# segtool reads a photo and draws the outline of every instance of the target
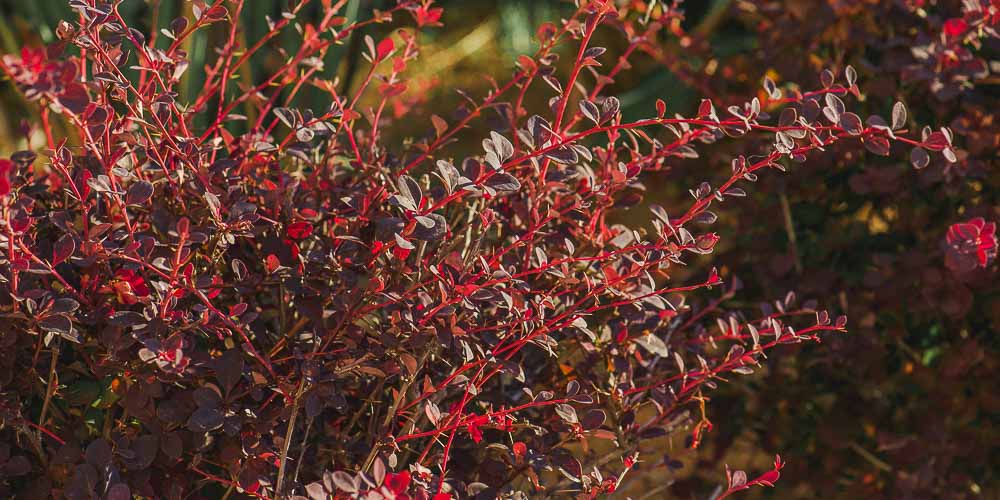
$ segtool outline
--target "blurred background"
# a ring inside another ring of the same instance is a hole
[[[849,63],[858,69],[862,110],[886,116],[896,99],[908,104],[912,123],[952,126],[960,149],[958,164],[935,161],[919,172],[906,164],[907,150],[880,158],[855,145],[840,146],[837,154],[821,155],[781,176],[769,173],[752,189],[750,199],[720,208],[716,231],[724,237],[716,250],[726,278],[739,277],[745,285],[733,302],[748,308],[795,290],[800,297],[848,314],[850,334],[831,338],[821,346],[789,347],[767,361],[767,369],[720,388],[709,405],[716,427],[699,450],[687,450],[677,435],[640,466],[658,471],[628,485],[633,498],[708,498],[724,477],[724,465],[761,472],[779,452],[788,463],[777,489],[747,491],[744,498],[1000,498],[1000,356],[1000,294],[996,262],[972,272],[956,272],[945,265],[943,245],[948,226],[977,216],[1000,220],[997,190],[1000,180],[997,39],[988,37],[968,49],[988,70],[971,76],[934,69],[917,48],[933,45],[947,19],[962,16],[960,0],[698,0],[685,3],[684,39],[662,36],[655,51],[640,51],[606,93],[620,98],[627,119],[652,115],[657,97],[667,102],[669,113],[690,113],[704,95],[712,97],[718,109],[759,95],[762,76],[815,88],[822,68],[841,70]],[[535,51],[537,25],[567,15],[573,4],[556,0],[444,0],[444,27],[426,30],[421,42],[425,56],[408,69],[414,80],[427,82],[422,109],[450,110],[462,103],[454,88],[479,97],[511,76],[517,56]],[[672,160],[669,170],[645,178],[649,199],[668,208],[684,206],[687,187],[726,176],[731,156],[764,143],[706,147],[700,159]],[[53,42],[58,21],[72,15],[64,0],[0,0],[0,53]],[[21,124],[34,113],[4,81],[0,85],[0,156],[45,142]],[[324,64],[327,78],[339,77],[343,88],[350,88],[364,68],[362,35],[384,36],[394,25],[377,25],[362,30],[331,52]],[[179,15],[190,15],[191,2],[175,0],[125,0],[120,9],[148,37]],[[186,43],[192,61],[180,102],[197,92],[220,33],[202,29]],[[244,40],[258,40],[268,29],[264,16],[280,17],[282,0],[251,0],[242,20]],[[627,45],[624,35],[610,28],[600,31],[595,43],[609,48],[605,61],[614,61]],[[390,0],[350,0],[345,11],[350,21],[366,19],[373,9],[392,5]],[[399,121],[398,137],[416,135],[429,128],[426,112],[417,119]],[[281,61],[277,50],[252,60],[251,75],[263,75]],[[318,94],[302,93],[297,104],[318,109],[329,104]],[[274,49],[293,48],[298,38],[292,30],[274,40]],[[490,126],[487,118],[472,132],[466,137],[481,137]],[[313,2],[301,20],[319,14],[319,2]],[[644,206],[632,213],[637,220],[649,218]],[[150,7],[160,2],[158,18]]]

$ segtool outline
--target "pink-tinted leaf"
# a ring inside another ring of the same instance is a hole
[[[63,234],[56,242],[53,247],[53,256],[51,260],[51,265],[55,266],[67,260],[75,252],[76,246],[75,240],[71,234]]]

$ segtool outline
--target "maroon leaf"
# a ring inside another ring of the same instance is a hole
[[[882,156],[888,156],[890,151],[890,144],[887,138],[880,136],[868,136],[861,139],[864,145],[865,145],[866,149],[875,154]]]
[[[210,21],[219,21],[225,19],[228,15],[228,10],[224,6],[218,5],[208,9],[208,10],[203,13],[204,18]]]
[[[124,483],[118,483],[109,488],[105,496],[105,500],[131,500],[132,496],[130,488]]]
[[[911,150],[910,155],[910,161],[913,166],[918,169],[922,169],[929,165],[930,159],[929,155],[924,149],[919,147],[916,147]]]
[[[86,89],[83,85],[74,83],[67,86],[58,98],[59,103],[73,114],[82,115],[91,101]]]
[[[55,266],[67,260],[74,253],[76,248],[75,239],[69,234],[64,234],[55,242],[53,249],[53,256],[50,265]]]
[[[146,203],[151,197],[154,191],[153,185],[149,181],[140,180],[131,185],[126,194],[126,203],[132,205],[140,205]]]
[[[841,114],[840,119],[839,126],[851,135],[860,135],[864,129],[861,119],[856,114],[849,112]]]

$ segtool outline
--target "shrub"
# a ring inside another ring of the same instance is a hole
[[[786,2],[762,1],[734,3],[728,14],[727,34],[744,32],[758,50],[705,55],[736,75],[769,75],[778,82],[793,81],[809,85],[823,64],[855,65],[862,83],[864,99],[856,104],[863,112],[886,113],[898,99],[907,103],[909,115],[919,123],[951,124],[958,162],[935,156],[926,167],[915,171],[906,164],[906,149],[895,149],[887,159],[866,154],[859,145],[845,140],[830,154],[814,157],[807,168],[792,170],[792,175],[763,177],[748,202],[722,216],[715,229],[730,243],[716,248],[715,256],[734,272],[747,278],[743,296],[768,296],[793,287],[800,295],[832,298],[839,291],[838,306],[851,317],[851,336],[834,336],[803,363],[790,363],[793,350],[768,360],[766,375],[750,381],[751,389],[717,391],[714,408],[742,426],[735,433],[713,433],[711,457],[730,459],[748,446],[782,454],[788,461],[779,493],[790,491],[801,498],[968,498],[997,489],[996,456],[988,444],[1000,438],[992,422],[999,408],[989,382],[998,376],[1000,305],[996,258],[972,269],[949,265],[950,227],[982,216],[987,224],[1000,219],[1000,171],[996,160],[1000,134],[994,111],[1000,104],[995,69],[982,72],[985,62],[953,67],[950,55],[961,54],[962,61],[995,60],[998,52],[996,2],[936,1],[879,2],[839,1],[801,3],[793,10]],[[692,182],[703,177],[694,161],[690,167],[674,164],[674,181]],[[706,79],[715,92],[733,92],[733,79]],[[698,481],[674,485],[674,492],[698,491]],[[968,31],[946,33],[945,26],[965,21]]]
[[[703,228],[718,220],[710,208],[747,196],[745,186],[846,141],[883,156],[900,143],[918,167],[933,153],[955,159],[950,129],[916,131],[899,102],[888,120],[849,111],[859,93],[856,70],[822,71],[815,91],[763,80],[763,94],[720,112],[705,98],[692,116],[675,115],[662,100],[640,120],[626,120],[606,87],[630,65],[624,56],[607,69],[592,36],[600,30],[628,33],[626,56],[651,45],[660,31],[682,35],[680,10],[665,7],[654,22],[641,10],[597,0],[582,2],[568,19],[539,27],[537,53],[519,58],[516,73],[485,96],[470,96],[446,119],[423,108],[405,75],[419,52],[419,29],[438,24],[442,12],[429,1],[405,1],[351,25],[328,0],[316,25],[296,20],[306,2],[299,2],[273,23],[271,34],[244,47],[236,18],[246,2],[198,4],[192,19],[179,18],[160,34],[131,29],[113,4],[71,1],[81,20],[59,26],[60,44],[4,57],[2,68],[25,97],[39,104],[47,161],[26,150],[0,163],[3,341],[1,419],[8,443],[1,452],[7,493],[88,498],[219,496],[237,491],[254,497],[487,498],[540,492],[594,497],[617,490],[632,475],[676,465],[662,454],[665,440],[683,436],[684,446],[697,447],[713,425],[705,402],[718,383],[753,372],[768,352],[845,330],[847,320],[785,294],[760,314],[728,303],[741,286],[710,259],[721,236]],[[614,221],[643,200],[644,182],[678,160],[742,139],[745,151],[689,190],[692,200],[675,213],[653,204],[648,224],[631,228]],[[363,45],[369,71],[355,89],[321,77],[325,53],[365,24],[398,23],[407,16],[413,23]],[[227,41],[206,69],[205,86],[192,102],[178,102],[176,86],[188,68],[182,40],[212,23],[226,23]],[[279,53],[281,68],[252,80],[240,69],[276,36],[293,28],[303,37],[296,53]],[[732,470],[718,499],[756,485],[772,486],[784,464],[776,457],[773,468],[754,475]],[[299,109],[295,97],[307,85],[327,93],[325,109]],[[419,138],[395,139],[393,126],[419,115],[429,127]],[[469,137],[465,127],[487,114],[496,125],[487,137]],[[66,121],[71,135],[57,138],[51,120]],[[243,103],[253,103],[252,117],[233,113]]]

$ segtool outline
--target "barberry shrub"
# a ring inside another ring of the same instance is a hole
[[[744,381],[755,387],[782,388],[749,392],[736,383],[714,393],[713,410],[742,425],[737,436],[714,432],[704,444],[711,454],[737,464],[733,455],[750,448],[781,452],[788,460],[777,495],[793,490],[796,496],[823,498],[966,498],[997,489],[996,460],[988,443],[998,440],[995,426],[981,425],[997,412],[989,382],[999,374],[1000,297],[990,224],[1000,220],[1000,176],[996,152],[1000,145],[1000,128],[994,112],[1000,105],[995,68],[989,66],[1000,48],[1000,4],[995,0],[909,0],[897,2],[838,0],[798,3],[757,0],[731,3],[725,33],[750,33],[747,43],[760,49],[723,53],[715,42],[701,60],[717,60],[719,70],[736,75],[770,75],[774,80],[811,86],[823,65],[856,66],[864,97],[853,104],[858,114],[887,113],[898,99],[906,103],[910,123],[948,124],[954,135],[956,163],[936,154],[916,171],[907,165],[907,148],[894,146],[889,157],[876,157],[854,141],[844,141],[791,175],[764,176],[737,210],[726,210],[714,229],[727,237],[713,254],[733,272],[748,277],[742,297],[767,297],[792,288],[801,296],[827,298],[839,295],[838,310],[850,312],[850,335],[827,336],[823,348],[812,350],[806,362],[788,359],[800,348],[792,347],[766,361],[760,377]],[[688,184],[700,180],[699,159],[673,165],[670,182]],[[733,95],[733,78],[711,78],[702,73],[709,94]],[[703,480],[679,480],[670,490],[676,494],[706,490]],[[722,144],[702,152],[704,160],[717,161],[726,152]]]
[[[660,32],[682,36],[680,9],[663,6],[657,17],[603,0],[581,0],[567,19],[538,28],[536,53],[519,57],[516,72],[484,97],[468,95],[452,114],[424,108],[406,68],[419,54],[420,29],[438,25],[443,11],[429,0],[404,0],[362,22],[346,23],[342,2],[320,1],[323,14],[315,25],[297,20],[308,0],[294,1],[265,38],[241,45],[236,17],[251,5],[242,0],[196,3],[193,17],[176,19],[161,33],[144,33],[127,25],[115,3],[71,0],[80,21],[59,26],[60,44],[3,57],[2,68],[20,91],[39,106],[45,146],[0,160],[0,318],[0,357],[1,491],[10,494],[90,498],[251,496],[261,498],[413,498],[520,497],[537,493],[593,498],[617,490],[634,475],[655,473],[667,439],[695,448],[712,428],[707,394],[720,383],[751,372],[768,353],[846,329],[846,320],[787,294],[759,313],[728,304],[740,287],[710,256],[721,237],[707,229],[719,217],[709,208],[738,204],[759,176],[777,175],[841,142],[858,142],[874,154],[887,155],[893,142],[906,146],[917,167],[935,153],[954,159],[949,129],[911,131],[903,104],[894,105],[890,120],[849,111],[859,91],[854,68],[823,72],[814,91],[765,79],[761,95],[720,111],[706,98],[693,116],[681,116],[660,100],[642,119],[626,120],[607,88],[636,52],[647,52]],[[705,181],[691,188],[687,208],[673,213],[651,204],[647,224],[630,228],[616,221],[643,199],[643,180],[664,173],[675,159],[693,159],[714,144],[740,142],[746,150],[721,166],[705,163]],[[365,36],[366,77],[350,89],[322,77],[324,55],[361,27],[391,23],[399,29],[378,40]],[[205,71],[205,87],[191,102],[179,102],[177,87],[188,67],[182,41],[211,24],[222,24],[229,36]],[[284,31],[300,33],[302,43],[270,75],[247,75],[240,70]],[[718,497],[777,481],[784,462],[778,457],[770,471],[730,471]],[[609,62],[592,38],[599,31],[627,33],[624,56]],[[976,236],[976,259],[984,251],[986,225],[973,221],[954,233],[954,245]],[[295,98],[306,86],[326,93],[329,107],[300,110]],[[428,123],[419,137],[395,139],[394,126],[403,121]],[[469,124],[487,116],[497,125],[486,137],[468,135]],[[52,121],[64,120],[71,134],[57,137]]]

